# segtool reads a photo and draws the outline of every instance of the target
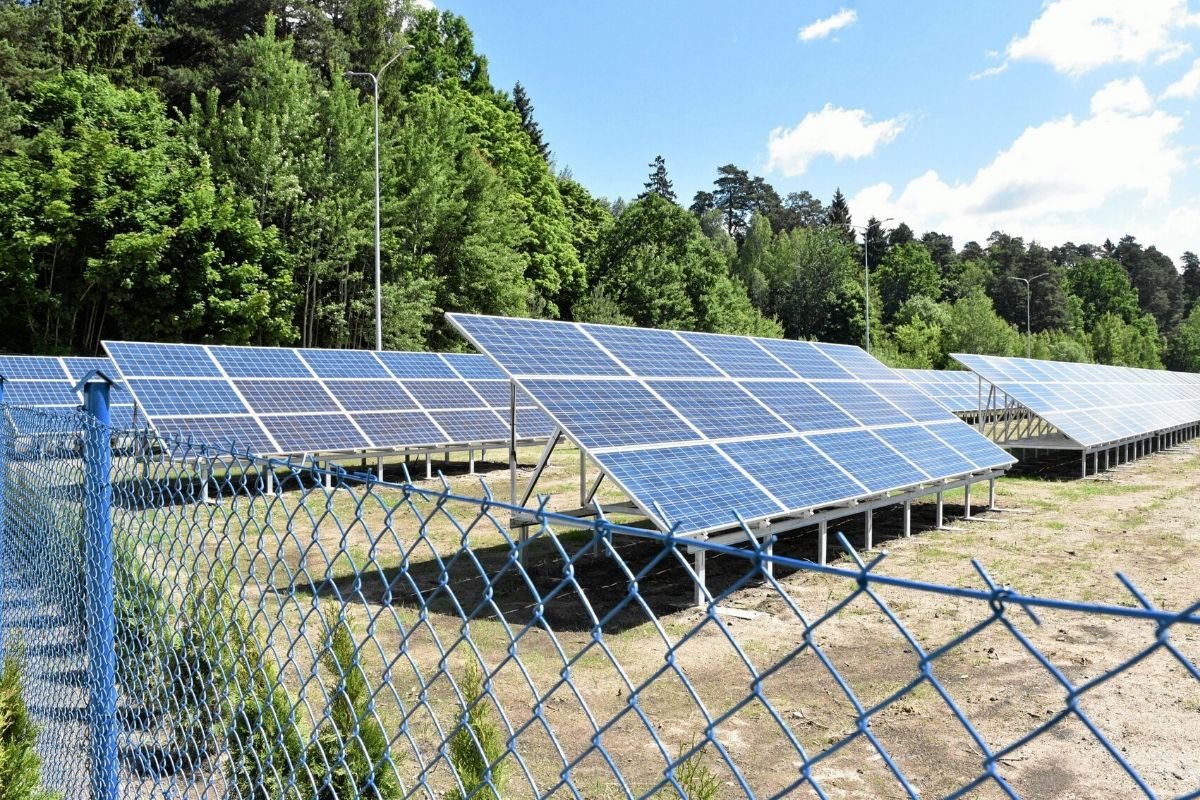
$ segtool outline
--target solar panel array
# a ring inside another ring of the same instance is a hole
[[[963,370],[896,369],[899,374],[949,410],[956,413],[977,412],[980,404],[979,383],[978,377],[972,372]]]
[[[103,343],[146,416],[159,435],[217,445],[233,444],[259,456],[317,454],[508,443],[509,380],[480,355],[109,342]],[[548,437],[554,426],[527,399],[518,408],[517,437],[524,440]]]
[[[83,403],[82,395],[74,390],[79,381],[92,370],[99,370],[115,380],[117,373],[111,361],[107,358],[0,355],[0,376],[5,378],[5,402],[11,405],[33,407],[48,411],[62,413],[78,409]],[[110,392],[110,420],[114,428],[132,428],[135,416],[134,400],[123,387],[117,386]]]
[[[1052,425],[1083,448],[1092,448],[1129,438],[1138,437],[1200,421],[1200,374],[1089,364],[1057,362],[1020,358],[963,354],[951,354],[956,360]]]
[[[448,313],[447,319],[516,381],[646,514],[663,528],[678,524],[679,533],[694,534],[731,527],[734,510],[747,522],[780,517],[1011,464],[1014,459],[858,347],[839,345]]]

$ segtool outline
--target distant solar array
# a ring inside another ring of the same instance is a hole
[[[956,413],[966,413],[978,411],[980,404],[979,379],[973,372],[962,370],[896,369],[899,374],[949,410]]]
[[[451,446],[496,444],[509,441],[509,380],[481,355],[107,342],[103,343],[150,423],[160,435],[212,444],[233,445],[260,456],[432,449]],[[554,426],[525,398],[517,410],[517,439],[545,438]]]
[[[964,354],[951,354],[955,359],[1086,449],[1125,439],[1140,437],[1200,421],[1200,374],[1089,364],[1055,362],[1032,359]]]
[[[747,522],[779,518],[941,480],[1006,467],[1013,458],[858,347],[742,337],[448,313],[447,318],[482,352],[506,371],[650,518],[664,528],[677,524],[679,533],[696,534],[730,527],[734,510]]]
[[[38,408],[47,411],[62,413],[81,407],[83,397],[73,389],[83,377],[93,370],[100,370],[115,380],[116,372],[111,361],[107,358],[0,355],[0,376],[5,378],[5,402],[12,405]],[[110,398],[110,416],[112,426],[127,429],[133,425],[135,414],[133,399],[123,387],[118,386],[112,392]]]

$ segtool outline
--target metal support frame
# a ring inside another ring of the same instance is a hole
[[[864,513],[864,550],[869,551],[873,549],[873,508],[868,508]]]
[[[903,536],[907,538],[911,537],[911,499],[906,499],[903,505]]]
[[[971,482],[967,482],[964,488],[964,514],[963,518],[967,520],[971,520]]]
[[[84,410],[94,418],[85,432],[84,523],[84,567],[86,616],[88,620],[85,635],[88,658],[88,709],[91,725],[89,754],[91,766],[90,795],[93,800],[116,800],[119,789],[118,774],[116,668],[114,603],[114,564],[112,514],[110,391],[113,382],[100,371],[93,371],[75,388],[84,392]]]
[[[825,565],[828,563],[828,542],[827,519],[821,519],[818,524],[818,564]]]
[[[706,582],[706,550],[701,548],[695,550],[694,557],[694,568],[696,580],[694,590],[694,605],[698,607],[703,606],[709,597]]]

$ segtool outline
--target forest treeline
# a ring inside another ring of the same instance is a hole
[[[1025,277],[1032,280],[1033,353],[1040,357],[1200,371],[1200,260],[1189,251],[1180,262],[1128,236],[1095,244],[1043,245],[1004,232],[958,246],[949,236],[871,219],[858,228],[840,191],[827,203],[803,191],[780,196],[768,182],[732,164],[717,167],[711,191],[677,199],[662,155],[655,158],[630,202],[595,197],[554,162],[550,132],[542,132],[525,89],[495,87],[463,17],[394,0],[0,0],[0,350],[31,353],[95,353],[102,338],[367,348],[374,344],[374,196],[371,83],[346,77],[346,71],[375,71],[404,49],[381,82],[383,337],[387,349],[463,347],[443,321],[443,311],[471,311],[862,343],[866,326],[863,257],[870,263],[872,351],[895,366],[945,367],[949,351],[1024,354]]]

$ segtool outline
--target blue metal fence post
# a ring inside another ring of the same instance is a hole
[[[94,424],[86,426],[84,437],[84,504],[85,580],[87,632],[89,708],[91,727],[91,800],[116,800],[118,793],[117,727],[116,710],[113,531],[112,524],[111,448],[109,392],[113,382],[100,371],[92,371],[76,386],[84,392],[84,411],[94,417]]]
[[[5,504],[5,490],[7,479],[7,466],[6,457],[9,444],[8,427],[5,423],[3,416],[4,390],[5,378],[0,375],[0,665],[4,661],[4,609],[3,600],[4,586],[10,579],[6,566],[5,555],[5,543],[7,508]]]

